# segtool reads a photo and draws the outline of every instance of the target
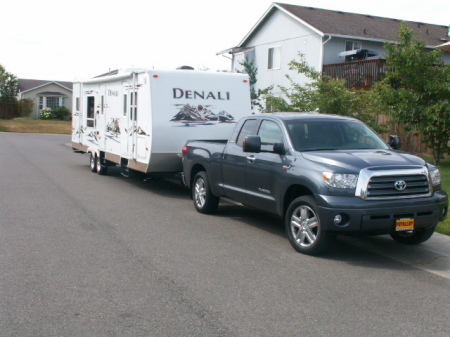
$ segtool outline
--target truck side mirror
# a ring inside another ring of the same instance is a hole
[[[286,150],[284,144],[285,143],[274,143],[273,148],[273,152],[280,155],[284,155],[286,154]]]
[[[392,149],[399,149],[400,147],[400,138],[398,136],[394,135],[390,135],[390,141],[388,143],[389,147],[390,145]]]
[[[261,150],[261,140],[260,136],[246,136],[243,142],[243,146],[242,147],[244,152],[248,152],[259,153]]]

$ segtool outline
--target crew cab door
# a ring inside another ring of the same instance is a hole
[[[223,190],[225,195],[230,198],[245,204],[247,196],[246,177],[246,171],[248,163],[247,154],[242,149],[243,142],[246,136],[254,134],[257,123],[257,119],[247,119],[244,123],[237,134],[231,136],[226,148],[226,152],[223,154],[222,163]]]
[[[269,120],[263,120],[259,126],[257,133],[261,139],[261,152],[257,153],[247,153],[246,180],[247,195],[246,200],[247,205],[272,212],[276,211],[277,196],[283,176],[288,166],[284,163],[286,159],[284,153],[280,154],[276,149],[285,148],[285,140],[281,128],[275,121]]]

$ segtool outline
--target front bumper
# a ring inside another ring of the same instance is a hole
[[[395,223],[396,219],[405,218],[415,218],[415,228],[420,229],[435,226],[446,217],[448,206],[448,195],[443,191],[437,191],[431,197],[410,199],[384,200],[364,200],[357,197],[328,196],[316,195],[316,198],[319,210],[319,217],[325,231],[330,232],[360,234],[387,234],[395,231]],[[334,218],[339,214],[343,220],[339,223],[335,223]]]

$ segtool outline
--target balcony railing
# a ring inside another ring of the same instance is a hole
[[[333,78],[346,79],[346,87],[358,89],[368,89],[376,82],[383,78],[385,72],[386,60],[382,59],[374,59],[372,60],[368,60],[356,61],[333,64],[328,64],[323,66],[323,73]]]

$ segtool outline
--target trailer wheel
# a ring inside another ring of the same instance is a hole
[[[214,196],[210,188],[209,181],[207,175],[205,171],[200,171],[195,177],[192,186],[192,197],[196,210],[201,213],[205,214],[209,214],[213,213],[217,210],[219,202],[219,197]]]
[[[96,170],[99,175],[106,175],[108,170],[108,166],[106,165],[102,165],[101,163],[101,159],[97,157],[97,168]]]
[[[327,250],[332,241],[332,237],[323,231],[323,227],[320,220],[315,200],[309,196],[302,196],[304,197],[299,197],[292,201],[286,213],[285,220],[285,227],[286,233],[291,244],[298,252],[309,255],[317,255]]]
[[[95,154],[91,153],[90,154],[90,168],[93,173],[97,172],[98,164],[97,165],[98,160],[97,156]]]

